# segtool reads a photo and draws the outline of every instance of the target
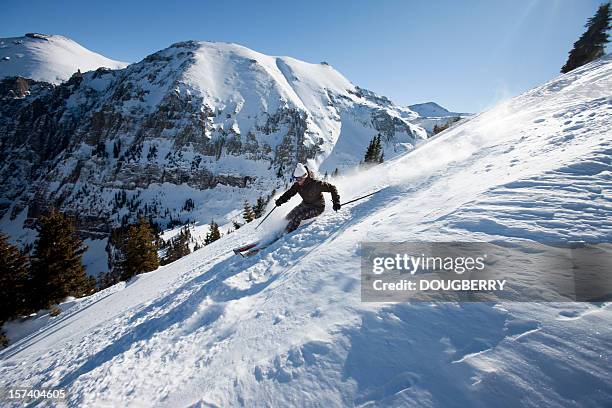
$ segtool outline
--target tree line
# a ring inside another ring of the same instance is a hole
[[[51,308],[69,296],[80,297],[96,292],[96,280],[86,274],[81,257],[87,248],[77,235],[74,223],[57,210],[51,210],[49,213],[40,217],[38,225],[38,238],[34,245],[32,255],[29,256],[10,243],[6,235],[0,233],[0,324],[10,319],[34,313],[38,310]],[[2,344],[6,345],[7,339],[0,333]],[[55,306],[52,312],[59,313],[59,309]]]
[[[55,209],[51,209],[48,213],[41,216],[37,222],[38,237],[33,246],[31,254],[10,243],[7,236],[0,233],[0,327],[8,320],[30,315],[42,309],[49,309],[52,316],[60,313],[59,304],[70,296],[77,298],[90,295],[121,280],[127,280],[137,274],[154,270],[160,265],[158,256],[159,238],[150,222],[142,218],[137,223],[126,228],[124,234],[114,233],[122,237],[116,252],[116,262],[112,271],[99,275],[97,280],[87,274],[81,259],[87,248],[79,236],[73,219]],[[8,340],[0,331],[0,345],[7,346]]]

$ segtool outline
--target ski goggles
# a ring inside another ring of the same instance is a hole
[[[304,180],[307,176],[307,174],[302,175],[304,176],[293,176],[293,178],[295,181],[299,181]]]

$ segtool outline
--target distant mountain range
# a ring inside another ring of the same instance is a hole
[[[458,116],[471,115],[467,113],[463,113],[451,112],[446,109],[438,104],[434,102],[427,102],[425,103],[415,104],[407,106],[412,110],[423,117],[454,117]]]
[[[469,117],[473,114],[465,113],[451,112],[434,102],[428,102],[424,103],[409,105],[408,108],[420,116],[413,121],[424,128],[430,135],[433,131],[434,126],[442,126],[454,121],[458,118],[461,119]]]

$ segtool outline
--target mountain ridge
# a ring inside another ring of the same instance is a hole
[[[84,72],[103,67],[118,69],[126,67],[127,63],[113,60],[87,49],[68,37],[35,33],[28,33],[21,37],[0,38],[0,79],[17,76],[54,84],[58,84],[67,80],[78,70]]]
[[[431,101],[429,102],[420,103],[416,104],[408,105],[408,109],[409,108],[423,117],[435,117],[456,116],[469,115],[468,113],[464,113],[452,112],[437,103]]]
[[[425,128],[428,134],[433,135],[436,127],[445,127],[453,124],[460,119],[466,119],[472,117],[473,114],[466,113],[450,112],[445,108],[434,102],[425,102],[425,103],[409,105],[408,108],[416,113],[419,116],[413,120],[413,122]]]

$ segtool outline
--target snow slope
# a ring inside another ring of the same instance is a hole
[[[93,70],[102,67],[117,69],[123,68],[129,64],[112,60],[83,47],[71,39],[58,35],[49,35],[30,33],[22,37],[0,38],[0,79],[11,76],[20,76],[36,80],[57,84],[67,80],[79,69],[83,72]]]
[[[368,171],[335,180],[344,200],[384,186],[384,191],[336,212],[328,211],[314,222],[290,234],[252,258],[242,259],[231,255],[229,249],[279,228],[281,213],[267,223],[268,232],[255,231],[253,223],[172,264],[79,301],[43,327],[0,353],[0,385],[7,386],[68,387],[68,406],[159,406],[176,407],[279,406],[355,406],[602,407],[612,400],[611,350],[612,346],[611,303],[415,303],[393,304],[360,303],[359,241],[394,241],[515,240],[517,244],[531,240],[611,242],[612,236],[612,133],[612,59],[609,55],[498,106],[431,139],[413,151]],[[281,208],[287,211],[296,200]]]

